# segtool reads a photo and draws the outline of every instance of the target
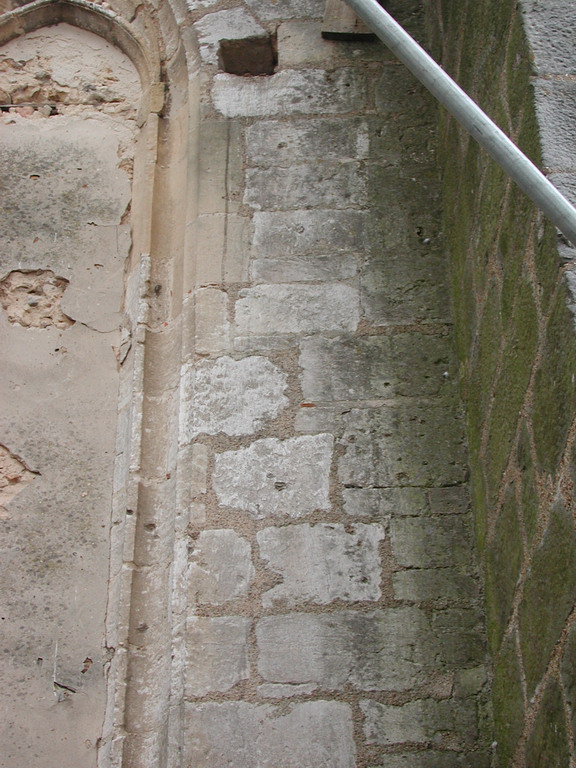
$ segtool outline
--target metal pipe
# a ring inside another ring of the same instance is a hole
[[[345,0],[356,13],[425,86],[491,155],[559,229],[572,244],[576,246],[576,209],[478,106],[444,71],[399,24],[374,0]]]

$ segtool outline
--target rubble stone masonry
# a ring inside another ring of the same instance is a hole
[[[10,768],[506,768],[569,768],[574,742],[571,729],[575,645],[572,620],[576,549],[571,502],[575,350],[565,271],[558,268],[555,233],[451,122],[441,118],[439,155],[436,105],[400,63],[376,40],[334,41],[321,38],[324,0],[37,0],[33,3],[4,1],[0,18],[0,160],[4,202],[0,286],[3,367],[0,474],[5,644],[2,678],[6,699],[2,752]],[[447,65],[530,151],[537,151],[530,62],[516,3],[445,2],[427,10]],[[572,97],[572,84],[542,60],[538,110],[563,110]],[[422,41],[427,36],[420,0],[389,0],[391,13]],[[557,161],[562,132],[545,160],[569,188],[572,169]]]

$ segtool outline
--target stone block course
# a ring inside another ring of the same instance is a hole
[[[356,69],[344,67],[330,72],[320,69],[296,70],[284,70],[270,77],[246,78],[225,74],[215,75],[212,91],[212,97],[215,109],[226,118],[289,115],[350,113],[364,108],[366,104],[366,84],[363,74]]]
[[[329,477],[334,439],[328,434],[290,438],[286,440],[271,438],[255,441],[247,448],[222,453],[216,456],[214,475],[214,488],[221,504],[246,511],[256,518],[280,515],[296,518],[304,516],[316,510],[327,510],[331,508],[329,496]],[[229,483],[231,476],[235,478],[234,484]]]
[[[382,704],[375,701],[364,701],[361,706],[365,716],[364,730],[369,743],[385,745],[408,743],[424,743],[442,740],[443,735],[454,734],[462,744],[473,743],[477,735],[476,712],[473,702],[438,701],[431,699],[422,699],[399,706]]]
[[[250,768],[356,768],[351,709],[349,705],[341,702],[318,700],[280,708],[270,704],[260,705],[240,701],[216,703],[188,704],[186,710],[188,736],[185,749],[185,759],[189,765],[209,765],[213,768],[226,768],[232,764],[238,764]]]
[[[321,689],[334,690],[349,684],[359,690],[407,690],[424,683],[430,674],[442,668],[442,662],[435,658],[440,651],[445,659],[442,637],[439,645],[424,611],[411,607],[381,609],[375,612],[341,611],[328,614],[294,613],[263,618],[257,624],[257,636],[259,653],[258,668],[264,679],[270,682],[295,684],[314,683]]]
[[[315,161],[345,163],[356,160],[367,160],[369,152],[369,137],[367,121],[362,118],[308,118],[304,120],[298,118],[288,122],[273,120],[261,120],[255,123],[246,130],[246,152],[249,166],[272,168],[287,167],[296,164],[307,164]]]
[[[355,331],[359,321],[359,302],[357,289],[349,285],[328,283],[321,285],[289,284],[279,285],[260,285],[254,288],[243,289],[236,304],[236,331],[239,336],[314,332],[318,331]]]
[[[376,486],[423,486],[450,485],[463,482],[466,475],[466,457],[459,411],[450,409],[446,403],[439,404],[435,402],[428,405],[416,404],[397,404],[372,410],[352,409],[345,417],[346,428],[342,440],[345,452],[339,461],[339,478],[346,485],[365,487]]]
[[[255,571],[251,557],[251,549],[249,541],[230,529],[203,530],[194,541],[191,553],[191,562],[189,579],[190,587],[195,603],[202,605],[220,605],[237,598],[246,596],[255,575]]]
[[[200,697],[212,692],[225,692],[249,675],[248,654],[248,638],[251,622],[249,618],[234,616],[212,618],[202,617],[192,617],[188,619],[186,637],[188,653],[187,657],[185,690],[188,697]]]
[[[444,516],[440,517],[403,517],[390,520],[390,536],[395,557],[401,566],[411,568],[444,568],[452,566],[464,568],[470,564],[470,529],[469,520],[466,516],[453,517]]]
[[[225,356],[213,361],[206,361],[190,365],[185,371],[183,377],[183,396],[186,404],[183,415],[183,439],[188,442],[203,434],[247,435],[255,433],[262,424],[278,415],[289,403],[284,393],[287,386],[286,374],[264,357],[252,356],[238,360]]]
[[[435,395],[441,393],[452,372],[450,343],[448,339],[422,334],[401,334],[396,336],[379,336],[345,340],[316,337],[305,339],[301,346],[300,363],[304,371],[302,385],[305,398],[312,400],[357,400],[381,397],[388,398],[403,396]]]
[[[368,525],[360,523],[352,526],[350,530],[339,524],[295,525],[278,528],[265,528],[257,534],[261,557],[270,569],[282,576],[282,582],[264,593],[262,600],[265,607],[272,606],[278,601],[291,607],[302,602],[326,604],[334,600],[355,601],[376,601],[381,596],[379,543],[384,537],[384,529],[378,525]]]

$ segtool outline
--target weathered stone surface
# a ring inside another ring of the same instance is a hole
[[[61,310],[61,301],[69,281],[64,278],[56,276],[51,270],[16,271],[11,272],[0,281],[0,302],[10,322],[19,324],[25,327],[38,327],[42,328],[53,326],[60,328],[67,328],[75,322]]]
[[[344,163],[353,160],[363,160],[368,157],[369,145],[369,136],[366,120],[359,118],[341,119],[310,118],[303,120],[296,119],[290,122],[267,120],[260,120],[246,130],[246,143],[248,162],[250,166],[266,167],[287,167],[295,164],[316,161]]]
[[[281,440],[274,438],[258,440],[247,448],[222,453],[216,456],[214,474],[214,487],[221,504],[248,511],[257,518],[273,515],[286,515],[292,517],[301,517],[317,509],[330,510],[329,489],[329,475],[334,441],[330,435],[323,434],[313,436],[305,436]],[[229,482],[231,477],[236,478],[234,483]]]
[[[312,682],[327,690],[338,689],[347,684],[361,690],[407,690],[423,682],[431,670],[438,669],[440,662],[435,658],[439,648],[436,638],[432,635],[426,614],[418,609],[406,607],[370,612],[344,611],[328,614],[313,614],[297,613],[263,618],[256,624],[259,653],[258,667],[261,675],[270,682],[299,684]]]
[[[395,557],[401,566],[413,568],[444,568],[456,565],[462,568],[470,564],[471,557],[470,522],[468,517],[404,517],[390,520],[390,536]]]
[[[13,454],[4,446],[0,444],[0,518],[4,517],[7,513],[6,507],[12,499],[30,483],[33,481],[36,473],[30,470],[21,459]]]
[[[396,598],[400,600],[416,601],[459,600],[469,600],[478,598],[479,586],[477,580],[470,576],[451,568],[429,569],[425,568],[400,571],[393,574],[393,585]]]
[[[469,490],[467,485],[462,485],[443,488],[436,488],[428,490],[427,494],[430,506],[430,510],[432,514],[461,514],[467,512],[470,504]]]
[[[525,584],[523,596],[519,609],[520,642],[529,696],[531,695],[548,665],[551,653],[558,640],[566,619],[573,607],[576,584],[576,536],[572,514],[558,503],[553,509],[550,523],[541,544],[533,555],[530,571]]]
[[[250,37],[267,35],[266,31],[245,8],[238,7],[206,14],[194,25],[198,34],[200,54],[203,60],[207,63],[215,65],[219,64],[219,42],[224,39],[239,39]]]
[[[501,765],[511,765],[516,748],[524,727],[524,696],[522,688],[522,679],[516,644],[516,637],[512,635],[506,639],[496,659],[492,689],[495,730],[498,757]]]
[[[261,530],[257,535],[261,556],[268,563],[268,567],[283,577],[283,581],[263,594],[263,606],[269,607],[279,600],[291,606],[303,601],[325,604],[337,599],[349,601],[376,600],[381,596],[380,584],[381,574],[378,546],[384,537],[384,529],[378,525],[355,524],[350,531],[337,524],[319,524],[315,525],[295,525]]]
[[[184,396],[186,404],[183,417],[183,432],[185,441],[190,441],[200,434],[216,434],[220,432],[230,435],[252,434],[266,421],[278,415],[286,406],[288,401],[284,394],[287,384],[287,375],[265,358],[253,356],[238,360],[228,357],[220,357],[214,362],[204,361],[188,366],[184,376]]]
[[[340,162],[312,162],[308,164],[294,164],[279,175],[277,167],[248,169],[247,178],[247,186],[243,201],[255,209],[271,211],[310,208],[326,208],[341,209],[356,205],[365,205],[367,201],[366,180],[360,165],[349,161],[345,164]]]
[[[215,354],[230,350],[230,325],[228,319],[228,297],[226,292],[212,288],[202,288],[195,291],[194,298],[195,312],[195,351],[199,354]]]
[[[339,476],[344,485],[361,486],[430,486],[449,485],[463,482],[466,476],[466,458],[464,446],[463,429],[459,413],[447,403],[434,403],[428,405],[412,404],[396,404],[369,411],[355,409],[345,416],[346,430],[342,439],[346,452],[339,462]]]
[[[409,256],[405,255],[405,244],[400,256],[394,253],[395,241],[403,239],[403,234],[397,238],[390,236],[390,250],[385,259],[373,260],[366,269],[361,284],[362,303],[366,319],[371,324],[380,326],[428,321],[436,321],[445,322],[450,320],[449,301],[447,288],[446,263],[444,255],[431,250]]]
[[[257,212],[254,216],[254,224],[253,257],[260,258],[282,257],[289,253],[292,257],[305,254],[330,255],[341,252],[362,252],[367,246],[368,240],[366,230],[368,219],[365,211],[349,210],[301,210],[284,212]]]
[[[319,337],[305,339],[301,346],[300,363],[304,371],[302,383],[304,397],[310,400],[347,400],[440,394],[451,371],[451,345],[448,339],[422,334],[401,334],[396,336],[379,336],[348,340],[330,339]]]
[[[409,702],[401,706],[387,705],[374,701],[363,701],[361,706],[365,716],[364,732],[369,743],[381,745],[388,745],[407,742],[422,743],[439,740],[444,732],[450,732],[456,735],[462,743],[473,742],[477,734],[476,713],[473,701],[437,701],[430,699],[424,699]]]
[[[573,82],[565,81],[537,79],[535,83],[536,104],[542,138],[543,159],[547,166],[553,171],[576,171],[576,163],[573,156],[573,148],[576,143],[576,135],[573,125],[573,119],[576,114],[576,87]]]
[[[563,768],[569,764],[570,758],[570,747],[566,727],[566,722],[561,692],[557,682],[553,678],[547,684],[543,695],[538,714],[528,739],[526,750],[526,768],[540,768],[543,764],[548,768]]]
[[[324,6],[321,0],[279,0],[272,4],[263,4],[258,0],[247,0],[248,5],[256,9],[260,18],[271,21],[274,20],[298,17],[322,17],[324,10]]]
[[[240,765],[247,768],[355,768],[355,749],[353,740],[351,711],[349,705],[339,702],[316,701],[293,705],[280,709],[272,705],[257,705],[246,702],[234,702],[190,704],[186,707],[187,731],[185,758],[187,764],[216,768],[227,768],[231,765]]]
[[[382,488],[370,489],[351,488],[343,490],[344,508],[345,512],[352,516],[369,516],[378,519],[398,515],[421,515],[427,511],[426,495],[424,489],[412,488]]]
[[[191,450],[191,475],[190,479],[191,493],[194,496],[204,494],[207,489],[207,476],[209,456],[209,450],[207,446],[201,443],[194,443]]]
[[[571,75],[576,74],[576,47],[574,39],[570,32],[576,25],[576,9],[571,0],[551,0],[543,4],[522,0],[521,5],[524,11],[523,18],[526,32],[531,45],[537,69],[540,75],[552,74]]]
[[[249,542],[231,529],[203,530],[196,539],[192,553],[192,563],[190,569],[190,587],[196,603],[203,604],[219,605],[247,594],[255,574],[251,559],[251,548]]]
[[[250,630],[251,619],[239,616],[213,617],[190,617],[187,622],[186,633],[187,654],[186,677],[186,695],[192,697],[200,697],[212,692],[224,692],[232,688],[235,684],[249,676],[248,649],[248,634]]]
[[[241,291],[241,297],[236,303],[236,327],[238,335],[259,335],[321,331],[355,331],[359,320],[358,292],[350,286],[341,284],[307,285],[303,284],[284,285],[261,285]]]
[[[298,70],[284,70],[270,77],[246,78],[221,73],[215,77],[212,92],[212,96],[215,108],[225,117],[290,115],[295,114],[346,113],[362,109],[365,104],[365,82],[362,74],[357,70],[349,68],[342,68],[330,73],[320,69]]]
[[[254,282],[270,283],[286,283],[312,281],[320,280],[324,281],[345,280],[354,277],[358,271],[358,255],[350,253],[337,253],[330,255],[315,254],[295,255],[289,253],[282,256],[275,256],[252,259],[250,269],[251,275]]]
[[[386,755],[386,763],[377,766],[373,766],[369,768],[490,768],[490,754],[477,754],[463,755],[459,753],[443,751],[439,752],[426,750],[425,752],[413,752],[401,754]]]

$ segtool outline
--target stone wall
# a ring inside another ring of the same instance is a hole
[[[485,575],[488,635],[494,665],[493,698],[498,766],[567,766],[574,761],[575,689],[575,642],[576,534],[574,528],[574,451],[576,403],[576,337],[574,331],[574,253],[503,173],[452,120],[443,115],[440,128],[444,177],[444,233],[451,260],[453,300],[463,396],[467,406],[473,505],[477,543]],[[573,194],[576,50],[571,33],[576,19],[572,2],[466,2],[448,0],[428,4],[437,54],[449,72],[566,194]]]

